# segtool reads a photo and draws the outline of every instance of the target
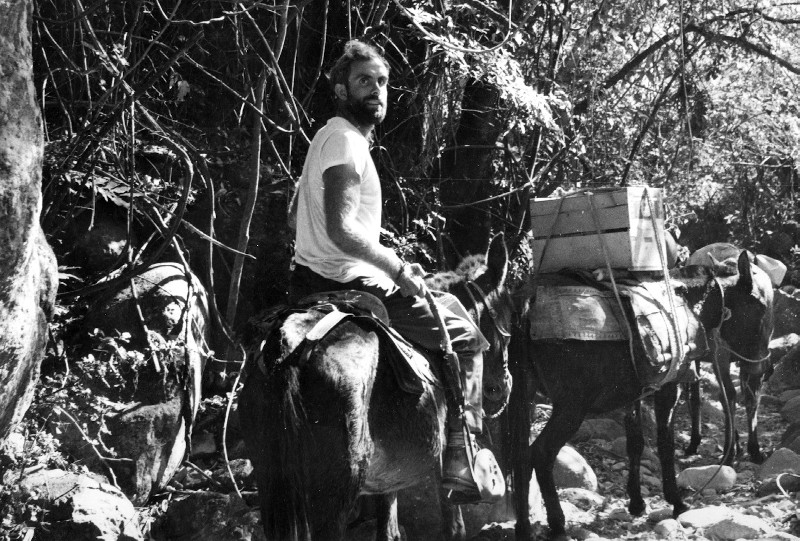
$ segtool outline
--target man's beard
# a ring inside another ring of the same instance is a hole
[[[384,106],[377,110],[366,104],[362,101],[355,100],[348,96],[348,98],[343,104],[345,111],[350,114],[355,121],[360,125],[376,125],[381,123],[385,119],[386,108]]]

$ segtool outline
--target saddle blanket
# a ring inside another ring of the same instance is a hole
[[[680,293],[676,291],[670,304],[666,282],[652,278],[649,274],[629,273],[615,280],[622,307],[614,292],[612,283],[607,280],[598,281],[590,272],[575,271],[566,273],[541,275],[536,291],[535,300],[530,310],[530,332],[532,340],[566,339],[587,340],[628,341],[631,334],[642,345],[651,365],[667,370],[673,360],[679,362],[700,357],[707,349],[705,330]]]

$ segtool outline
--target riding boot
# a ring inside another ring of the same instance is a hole
[[[505,493],[505,482],[501,471],[493,454],[487,449],[480,449],[473,434],[469,430],[464,412],[464,400],[460,378],[455,382],[453,377],[445,377],[449,400],[448,430],[447,445],[444,453],[443,468],[443,487],[450,492],[449,498],[454,503],[459,504],[495,502],[501,499]]]

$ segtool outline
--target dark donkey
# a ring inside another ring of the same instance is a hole
[[[740,455],[739,436],[734,424],[737,399],[737,392],[732,380],[730,370],[731,362],[737,362],[740,376],[740,386],[742,391],[747,419],[748,439],[747,450],[751,461],[758,464],[762,463],[764,459],[758,439],[758,413],[762,383],[769,377],[773,368],[768,347],[773,330],[773,290],[766,288],[760,295],[768,305],[767,316],[762,319],[761,333],[765,339],[755,343],[735,345],[743,338],[734,336],[734,343],[730,345],[723,342],[717,344],[715,361],[718,365],[716,372],[721,394],[720,401],[727,400],[730,414],[725,416],[725,443],[723,455],[723,464],[732,465],[735,457]],[[721,264],[734,265],[742,250],[734,245],[726,243],[717,243],[699,249],[690,257],[689,264],[701,265],[715,267]],[[702,438],[700,411],[700,380],[692,383],[690,387],[689,402],[692,425],[690,442],[685,451],[687,455],[696,454]],[[751,256],[751,260],[758,268],[759,264],[758,255]],[[700,360],[697,361],[698,374]]]
[[[280,351],[289,349],[288,336],[305,335],[323,315],[311,310],[290,315],[274,334],[258,337],[255,343],[265,342],[262,370],[251,363],[238,404],[245,441],[255,470],[266,537],[271,540],[337,540],[344,536],[350,514],[359,495],[376,495],[378,519],[377,540],[400,540],[397,516],[397,492],[435,476],[441,481],[441,455],[446,442],[446,399],[441,384],[423,381],[418,394],[403,389],[381,350],[376,332],[354,320],[346,320],[319,341],[308,356],[282,356]],[[491,345],[484,357],[484,393],[488,394],[485,409],[502,407],[507,391],[498,391],[508,380],[503,353],[507,345],[506,321],[511,315],[504,290],[508,258],[502,235],[493,238],[479,277],[471,265],[472,276],[449,281],[451,290],[471,313]],[[439,493],[446,539],[465,539],[465,529],[459,508],[450,506],[444,494]],[[436,367],[435,354],[428,356]]]
[[[527,349],[524,360],[513,359],[514,387],[508,413],[513,417],[515,454],[513,469],[515,484],[516,529],[518,541],[530,539],[531,531],[528,510],[528,482],[534,470],[541,489],[552,539],[566,539],[565,520],[553,479],[553,467],[559,450],[576,432],[587,414],[607,412],[622,407],[637,404],[645,389],[637,376],[628,342],[563,340],[543,342],[530,340],[529,335],[519,336],[515,331],[510,348],[514,352]],[[695,266],[671,271],[671,281],[682,286],[687,305],[693,309],[704,329],[719,329],[720,335],[738,355],[753,356],[767,347],[760,327],[769,310],[765,289],[769,287],[768,278],[744,255],[738,259],[738,271],[723,265],[713,270]],[[678,490],[675,474],[672,412],[679,396],[679,383],[664,382],[653,394],[657,424],[657,445],[662,471],[663,488],[666,501],[672,504],[675,516],[687,509]],[[645,503],[639,491],[638,466],[645,443],[636,416],[629,416],[627,445],[631,466],[628,484],[630,513],[637,515],[645,511]],[[532,366],[534,385],[550,397],[553,406],[551,418],[532,445],[528,446],[529,419],[526,401],[534,395],[527,388],[524,370]],[[635,355],[645,355],[639,347]]]

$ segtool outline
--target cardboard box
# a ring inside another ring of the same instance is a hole
[[[659,271],[663,269],[657,241],[661,244],[661,251],[666,261],[663,196],[660,189],[641,186],[636,187],[590,190],[570,193],[563,197],[534,199],[531,203],[533,264],[541,272],[554,272],[564,268],[598,269],[606,267],[601,236],[612,268],[622,268],[635,271]]]

